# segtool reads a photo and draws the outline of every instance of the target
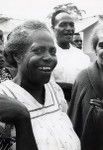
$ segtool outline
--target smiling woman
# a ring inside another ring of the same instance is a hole
[[[35,137],[37,146],[39,150],[64,150],[68,149],[75,150],[80,150],[80,142],[76,134],[73,129],[72,124],[66,113],[68,107],[62,91],[60,87],[53,81],[50,81],[50,77],[53,70],[56,65],[57,61],[56,56],[56,50],[53,39],[50,32],[44,23],[37,21],[27,21],[22,25],[13,30],[9,35],[7,43],[5,46],[5,56],[8,63],[16,67],[17,67],[18,71],[16,77],[11,81],[5,81],[0,84],[0,93],[14,99],[15,103],[15,99],[23,104],[28,110],[30,114],[30,118],[32,126],[33,133]],[[17,122],[16,120],[14,125],[14,122],[12,121],[13,126],[9,125],[14,132],[11,132],[11,138],[14,138],[18,135],[14,133],[18,126],[14,126]],[[5,116],[5,122],[8,123],[6,118]],[[0,118],[4,119],[1,114]],[[6,100],[9,101],[9,99]]]

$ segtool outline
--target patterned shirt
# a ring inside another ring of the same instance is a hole
[[[12,77],[9,70],[6,68],[5,68],[1,69],[0,73],[1,71],[0,76],[0,82],[6,81],[7,80],[11,80],[12,78]]]

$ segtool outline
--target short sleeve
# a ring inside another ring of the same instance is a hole
[[[60,86],[56,83],[55,82],[54,80],[52,83],[52,85],[53,87],[56,95],[57,97],[62,111],[67,113],[68,107],[68,105],[65,99],[64,94]]]

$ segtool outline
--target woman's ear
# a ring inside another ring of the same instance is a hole
[[[13,55],[14,59],[17,63],[18,64],[20,64],[22,62],[23,58],[23,56],[22,55],[17,57],[14,53]]]

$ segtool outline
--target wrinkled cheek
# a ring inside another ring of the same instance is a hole
[[[58,38],[60,36],[62,36],[63,32],[62,34],[62,30],[58,30],[57,33]]]
[[[29,57],[28,60],[29,65],[33,65],[37,66],[40,62],[41,60],[41,56],[37,57],[39,56],[31,56],[33,57]]]
[[[28,62],[27,67],[28,73],[31,77],[37,69],[38,63],[38,61],[33,60],[35,59],[30,59]]]

